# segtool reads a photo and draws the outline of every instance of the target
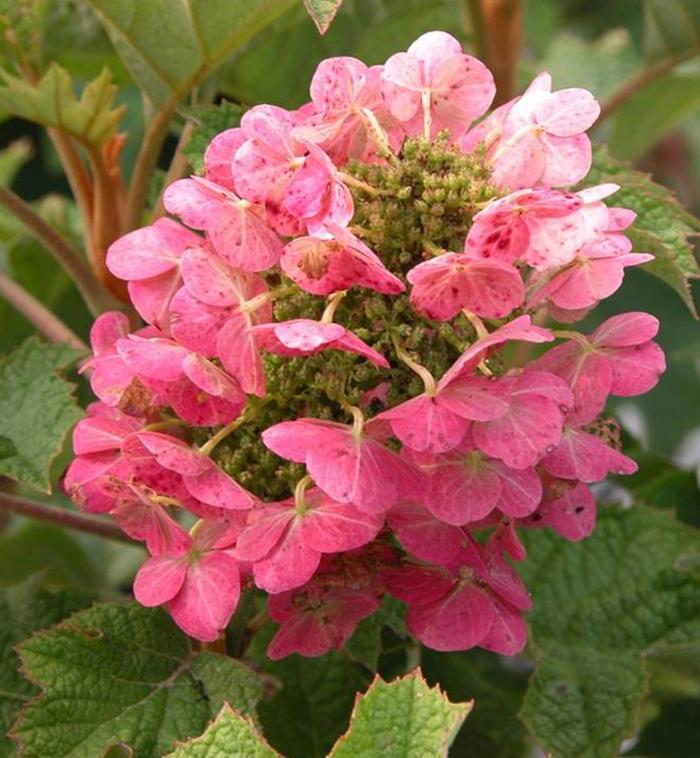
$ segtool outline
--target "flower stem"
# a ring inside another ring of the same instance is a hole
[[[210,455],[211,451],[224,439],[244,424],[254,419],[265,405],[271,401],[267,398],[254,400],[243,412],[239,417],[227,425],[223,427],[199,448],[199,452],[204,455]]]
[[[15,495],[0,491],[0,509],[19,515],[96,535],[117,541],[132,543],[134,542],[113,523],[102,518],[62,508],[37,502]]]
[[[90,352],[88,346],[67,326],[20,285],[1,272],[0,273],[0,296],[4,297],[7,301],[26,317],[36,328],[43,335],[52,342],[61,343],[68,343],[82,353]]]
[[[598,121],[598,125],[624,104],[639,91],[661,76],[668,73],[681,63],[700,55],[700,47],[696,47],[689,50],[669,56],[639,71],[626,82],[621,85],[605,102],[602,106]]]
[[[176,110],[176,101],[171,99],[158,109],[148,125],[139,151],[130,182],[130,188],[127,200],[126,221],[126,231],[132,230],[141,225],[150,182],[171,122]]]
[[[329,324],[333,322],[335,312],[338,306],[347,293],[347,290],[341,290],[336,292],[328,298],[328,303],[321,317],[321,323],[325,324]]]
[[[357,188],[374,197],[391,194],[390,192],[376,188],[361,180],[351,175],[344,172],[338,172],[339,177],[346,185]]]
[[[413,360],[407,352],[403,348],[393,336],[392,340],[397,357],[421,378],[424,384],[425,392],[428,396],[435,396],[437,393],[437,382],[430,372],[425,367]]]
[[[0,186],[0,203],[21,221],[29,233],[45,245],[54,257],[63,267],[75,283],[92,314],[96,315],[111,308],[118,308],[120,305],[102,285],[79,252],[62,236],[33,210],[30,205],[9,189]]]

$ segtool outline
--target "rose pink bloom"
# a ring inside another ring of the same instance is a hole
[[[262,433],[263,443],[279,456],[300,463],[304,463],[318,487],[338,502],[351,504],[364,511],[382,512],[389,508],[403,495],[422,498],[424,484],[422,476],[416,468],[374,438],[345,424],[309,418],[274,424]]]
[[[502,513],[514,517],[525,517],[536,509],[542,497],[542,487],[539,477],[533,468],[517,469],[510,468],[501,461],[487,457],[467,443],[462,443],[459,448],[443,455],[421,455],[418,460],[429,477],[430,484],[426,505],[435,516],[446,523],[460,526],[484,519],[496,508]]]
[[[532,528],[539,528],[550,527],[567,539],[573,541],[579,541],[590,535],[594,529],[596,521],[596,505],[595,500],[586,484],[579,482],[575,487],[554,500],[544,500],[535,513],[522,521],[523,525]]]
[[[504,383],[509,393],[508,400],[509,408],[506,413],[492,420],[474,422],[472,429],[474,445],[489,456],[500,459],[508,466],[515,469],[527,469],[536,464],[545,454],[553,451],[560,442],[565,414],[573,407],[573,397],[567,383],[553,373],[529,370],[519,376],[504,376],[499,381]]]
[[[282,244],[277,234],[267,225],[263,210],[246,200],[241,199],[231,191],[205,178],[194,177],[176,181],[165,189],[163,200],[165,207],[170,213],[177,215],[191,228],[204,230],[216,253],[232,266],[248,271],[263,271],[275,265],[281,256]]]
[[[387,513],[387,523],[404,548],[421,560],[433,563],[448,564],[457,556],[465,540],[464,531],[437,518],[423,506],[410,501],[402,501],[393,506]]]
[[[225,130],[214,137],[209,144],[204,154],[205,178],[229,190],[234,192],[234,181],[232,169],[234,156],[238,149],[246,139],[242,129],[236,127]]]
[[[169,403],[180,417],[193,425],[214,426],[230,422],[238,416],[245,405],[245,395],[235,380],[210,361],[197,353],[164,336],[144,338],[132,334],[128,338],[117,340],[117,351],[127,364],[141,378],[147,382],[154,380],[165,386],[165,393]]]
[[[484,258],[494,258],[508,262],[520,260],[541,271],[570,263],[584,246],[604,233],[609,222],[609,210],[600,200],[618,189],[617,185],[607,184],[575,194],[554,190],[521,190],[494,202],[475,216],[473,225],[470,229],[465,244],[465,252]]]
[[[258,344],[262,349],[272,353],[291,357],[311,355],[327,349],[333,349],[357,354],[367,359],[380,368],[388,368],[389,364],[384,357],[345,328],[336,323],[325,323],[302,318],[281,322],[273,322],[253,327],[252,332]]]
[[[145,542],[148,552],[155,557],[170,552],[188,549],[190,542],[188,534],[177,522],[163,505],[161,497],[148,487],[135,483],[123,482],[115,479],[105,484],[110,487],[114,505],[108,513],[122,530],[133,539]]]
[[[71,463],[64,478],[63,487],[70,498],[84,510],[101,513],[109,510],[114,504],[114,497],[104,489],[103,484],[120,461],[125,440],[143,426],[143,420],[128,416],[116,409],[99,403],[92,403],[87,410],[87,417],[79,421],[73,432],[73,447],[76,457]]]
[[[285,592],[305,584],[317,570],[323,553],[340,552],[360,547],[373,541],[383,524],[383,515],[360,510],[349,504],[336,502],[316,488],[305,493],[300,503],[293,497],[281,502],[268,504],[249,512],[248,525],[241,534],[236,545],[236,556],[241,560],[251,562],[254,578],[257,586],[271,593]]]
[[[419,264],[408,272],[407,279],[413,285],[410,299],[417,311],[437,320],[448,321],[465,309],[479,316],[490,318],[504,318],[523,302],[525,293],[524,285],[518,270],[508,263],[495,259],[491,260],[472,256],[466,254],[446,253]]]
[[[270,617],[280,625],[267,650],[268,657],[274,661],[295,653],[308,657],[318,657],[332,650],[343,647],[354,631],[359,622],[379,609],[379,602],[376,597],[360,590],[343,587],[324,589],[313,582],[294,591],[268,596],[268,610]]]
[[[491,73],[480,61],[463,53],[460,43],[446,32],[433,31],[422,35],[403,53],[398,53],[388,58],[381,75],[382,92],[389,110],[402,123],[409,134],[422,133],[425,122],[431,125],[430,136],[434,136],[443,129],[449,129],[455,140],[467,129],[471,122],[483,114],[492,102],[495,92],[495,85]]]
[[[258,502],[257,498],[245,489],[215,464],[212,459],[193,448],[183,441],[170,435],[151,431],[136,432],[135,436],[161,467],[182,476],[183,485],[189,494],[207,505],[226,510],[247,510],[253,508]]]
[[[305,291],[318,295],[326,295],[355,286],[362,286],[382,293],[395,295],[405,291],[405,285],[395,276],[389,272],[377,256],[361,241],[342,227],[330,225],[329,230],[333,235],[333,239],[322,239],[314,237],[299,237],[286,245],[280,263],[282,270]]]
[[[201,641],[210,642],[216,640],[221,630],[225,628],[237,605],[240,594],[240,573],[238,563],[228,549],[235,541],[239,529],[224,521],[199,522],[192,533],[191,544],[180,550],[149,558],[139,569],[134,584],[134,595],[143,606],[152,607],[165,604],[176,624],[189,635]]]
[[[116,342],[129,334],[129,321],[125,314],[118,312],[107,312],[98,316],[91,327],[90,338],[93,356],[82,365],[80,373],[90,372],[90,384],[95,395],[108,406],[118,406],[125,390],[134,379],[135,373],[117,353]]]
[[[172,334],[189,348],[205,354],[219,357],[227,371],[238,381],[244,391],[262,396],[265,391],[265,377],[260,354],[251,330],[255,324],[272,319],[272,310],[266,294],[268,290],[264,280],[256,274],[241,271],[210,255],[203,248],[192,248],[183,256],[182,271],[187,295],[179,293],[173,300],[171,327]]]
[[[464,650],[479,645],[503,654],[513,654],[522,650],[526,640],[526,630],[519,611],[531,608],[530,598],[521,580],[499,555],[491,554],[471,540],[450,564],[445,566],[429,566],[407,565],[398,569],[387,569],[383,573],[390,592],[409,606],[406,620],[409,631],[424,644],[435,650]]]
[[[655,317],[641,312],[631,312],[611,317],[586,338],[582,334],[579,341],[570,340],[549,350],[533,364],[535,368],[555,373],[567,381],[573,392],[575,414],[571,420],[581,424],[589,423],[597,417],[604,408],[608,395],[631,396],[642,394],[653,388],[666,367],[663,351],[652,339],[658,331],[659,323]]]
[[[368,67],[360,61],[351,57],[337,57],[323,60],[317,68],[310,85],[313,111],[296,130],[297,134],[319,145],[338,166],[353,158],[367,163],[376,161],[378,145],[370,119],[371,115],[384,131],[390,148],[395,151],[399,149],[403,135],[403,130],[391,115],[382,97],[380,83],[381,66]]]
[[[171,219],[161,218],[151,225],[133,231],[121,237],[111,244],[107,252],[106,265],[114,275],[129,282],[128,287],[130,299],[141,316],[148,322],[160,326],[164,326],[170,300],[180,285],[180,259],[187,248],[202,244],[202,238]]]
[[[553,335],[548,330],[533,326],[529,316],[522,316],[501,327],[469,347],[465,352],[435,385],[433,389],[379,414],[377,418],[389,422],[393,433],[405,445],[413,450],[424,452],[439,453],[454,449],[463,440],[471,421],[484,421],[497,418],[508,412],[508,401],[501,389],[504,385],[497,381],[473,375],[474,371],[490,350],[511,340],[538,342],[553,340]]]
[[[298,117],[275,106],[261,105],[248,110],[241,120],[241,129],[248,139],[239,147],[234,158],[235,188],[242,197],[265,206],[271,226],[281,234],[296,236],[304,228],[313,233],[324,229],[327,223],[348,224],[354,212],[352,196],[341,180],[333,163],[320,147],[305,139],[294,137],[294,128],[298,123]]]
[[[575,184],[587,174],[591,164],[591,143],[585,132],[597,119],[601,108],[589,91],[579,88],[566,89],[551,93],[551,76],[544,72],[537,76],[522,96],[498,109],[488,119],[466,135],[461,143],[462,149],[470,153],[478,143],[483,141],[487,146],[489,159],[494,168],[493,179],[497,184],[515,189],[535,186],[539,184],[552,187]]]
[[[558,478],[580,480],[587,483],[601,481],[608,473],[623,474],[631,474],[637,471],[637,465],[633,460],[607,445],[597,436],[575,427],[565,427],[560,443],[555,450],[546,456],[541,463],[543,469],[551,475]]]
[[[581,311],[587,312],[601,300],[610,296],[622,285],[625,267],[641,265],[654,259],[654,255],[620,252],[621,245],[617,240],[613,241],[606,237],[597,242],[585,246],[571,263],[558,272],[540,288],[529,301],[529,306],[534,306],[546,299],[558,309],[577,314]]]

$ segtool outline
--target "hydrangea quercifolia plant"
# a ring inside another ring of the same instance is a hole
[[[204,175],[175,181],[163,195],[170,216],[120,238],[108,251],[107,268],[127,283],[131,300],[147,325],[132,332],[124,315],[106,312],[92,327],[93,356],[83,367],[98,398],[74,432],[75,458],[64,480],[66,490],[85,511],[109,514],[130,537],[144,542],[150,554],[133,585],[136,598],[146,606],[164,605],[184,632],[202,641],[217,640],[247,588],[268,592],[268,613],[280,625],[268,649],[269,657],[317,656],[344,645],[360,621],[374,613],[387,593],[407,604],[407,628],[416,639],[435,650],[462,650],[477,646],[508,655],[522,651],[527,638],[523,615],[532,605],[527,589],[510,562],[527,558],[518,532],[548,526],[570,540],[584,539],[595,527],[596,507],[589,485],[608,475],[635,472],[604,413],[607,397],[641,395],[654,386],[665,367],[654,316],[637,312],[614,316],[589,335],[570,327],[620,287],[625,269],[653,258],[634,252],[624,232],[636,214],[607,203],[619,187],[608,183],[573,191],[592,165],[588,130],[599,114],[598,102],[584,89],[553,90],[549,74],[539,74],[523,95],[487,114],[496,90],[491,72],[445,32],[429,32],[379,67],[345,56],[322,61],[311,80],[311,101],[295,111],[259,104],[245,113],[239,126],[218,134],[206,150]],[[188,534],[179,521],[182,510],[198,519]],[[549,317],[567,328],[543,327]]]

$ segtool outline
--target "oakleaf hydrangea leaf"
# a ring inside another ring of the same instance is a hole
[[[183,149],[183,153],[197,174],[202,174],[204,170],[204,154],[209,143],[217,134],[225,130],[238,126],[244,109],[241,105],[227,101],[224,101],[214,106],[199,106],[189,110],[188,115],[197,125],[189,140]]]
[[[25,758],[97,756],[114,744],[125,743],[140,758],[158,758],[174,748],[176,742],[201,733],[226,701],[243,714],[251,714],[261,693],[260,681],[251,670],[236,660],[208,652],[194,653],[188,638],[176,628],[164,611],[144,609],[135,604],[103,604],[78,613],[53,629],[37,633],[18,647],[25,674],[43,688],[43,694],[24,708],[12,732]]]
[[[113,135],[126,110],[126,106],[112,107],[117,88],[112,82],[111,73],[106,67],[99,76],[85,86],[79,100],[75,94],[73,84],[69,72],[54,62],[36,85],[4,73],[5,86],[0,87],[0,110],[45,126],[58,129],[72,136],[90,148],[98,147]]]
[[[270,747],[259,733],[250,719],[242,717],[226,703],[214,722],[209,726],[204,734],[181,745],[170,756],[170,758],[236,758],[273,758],[280,755]]]
[[[76,351],[67,345],[47,345],[34,338],[30,338],[0,362],[0,417],[3,421],[1,436],[0,474],[48,493],[51,491],[49,474],[51,463],[60,452],[64,441],[72,426],[82,415],[74,400],[74,386],[56,373],[75,359]]]
[[[638,506],[630,510],[610,509],[602,511],[594,535],[579,543],[565,543],[550,532],[527,533],[528,561],[522,564],[522,573],[533,594],[533,610],[530,616],[533,644],[538,662],[520,716],[547,751],[559,756],[582,758],[612,758],[635,727],[638,709],[648,687],[644,656],[700,641],[700,580],[688,570],[692,562],[682,557],[700,552],[697,532],[672,519],[665,513]]]
[[[684,209],[672,191],[652,181],[649,175],[635,170],[629,164],[613,159],[603,147],[595,151],[593,166],[586,178],[586,185],[609,182],[618,183],[622,187],[613,197],[614,205],[631,209],[638,214],[634,224],[625,232],[631,240],[636,252],[648,252],[656,256],[655,260],[645,265],[645,269],[665,282],[679,294],[696,318],[697,314],[690,291],[689,280],[700,278],[700,269],[689,238],[697,235],[700,231],[700,221]]]
[[[451,703],[438,687],[430,688],[418,670],[388,683],[377,676],[366,693],[357,697],[349,729],[338,741],[330,754],[331,758],[340,758],[364,755],[374,755],[386,758],[418,758],[422,756],[445,756],[459,728],[471,709],[472,703]]]
[[[179,99],[198,83],[202,81],[238,49],[290,7],[295,0],[205,0],[193,0],[187,3],[174,3],[169,0],[89,0],[90,4],[97,12],[119,55],[139,86],[156,103]]]
[[[289,758],[324,758],[347,724],[355,693],[366,689],[371,679],[365,667],[354,662],[344,653],[332,652],[318,658],[306,659],[296,655],[277,661],[268,660],[264,651],[272,629],[265,629],[254,638],[247,654],[254,656],[256,663],[276,686],[276,690],[272,696],[261,701],[258,706],[258,714],[264,733],[272,746]]]
[[[308,12],[315,24],[320,34],[325,34],[342,4],[343,0],[304,0],[304,4]]]
[[[59,592],[49,592],[41,588],[35,578],[0,591],[0,618],[4,619],[0,627],[0,711],[0,756],[14,755],[14,746],[8,737],[4,736],[12,724],[20,707],[39,692],[38,687],[20,674],[20,660],[13,648],[35,631],[56,623],[70,614],[90,604],[92,595],[78,590],[63,590]]]

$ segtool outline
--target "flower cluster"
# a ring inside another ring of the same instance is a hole
[[[552,92],[550,75],[540,74],[522,96],[484,116],[496,92],[490,71],[444,32],[430,32],[378,67],[345,56],[322,61],[311,82],[311,101],[294,112],[266,104],[249,109],[238,127],[220,133],[207,148],[204,175],[175,181],[163,194],[169,217],[127,234],[108,249],[107,267],[127,282],[132,303],[147,325],[132,332],[125,316],[112,312],[99,317],[92,330],[93,357],[83,366],[99,399],[74,431],[75,458],[65,477],[65,489],[87,511],[106,513],[151,553],[135,580],[134,596],[146,606],[164,605],[185,632],[203,641],[215,640],[235,610],[242,588],[266,591],[269,615],[279,626],[268,655],[319,655],[346,642],[359,622],[376,611],[386,593],[407,604],[407,628],[419,641],[437,650],[462,650],[476,645],[508,655],[521,650],[527,635],[522,615],[532,601],[511,562],[526,558],[519,529],[548,527],[575,541],[593,530],[597,511],[589,486],[609,474],[631,474],[636,464],[620,452],[614,421],[602,415],[609,395],[634,396],[652,389],[664,367],[663,353],[653,341],[659,322],[645,313],[618,314],[589,334],[540,326],[548,316],[560,324],[576,322],[621,285],[624,269],[652,258],[632,251],[624,232],[634,213],[605,204],[617,185],[571,189],[591,167],[591,145],[585,133],[599,115],[598,103],[582,88]]]

